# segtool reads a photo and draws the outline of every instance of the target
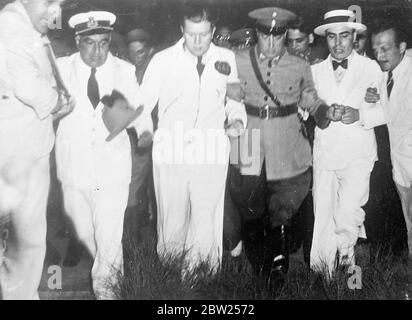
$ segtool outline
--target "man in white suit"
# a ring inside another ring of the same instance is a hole
[[[235,56],[230,50],[215,46],[212,42],[214,27],[208,8],[195,4],[188,4],[185,8],[181,25],[183,36],[175,45],[155,55],[147,68],[140,91],[145,108],[152,109],[159,101],[159,121],[153,144],[153,159],[154,181],[158,212],[158,239],[157,250],[162,259],[165,256],[186,253],[183,274],[205,261],[209,262],[211,269],[216,270],[222,259],[223,225],[223,206],[230,147],[227,132],[237,134],[238,129],[245,128],[247,119],[243,104],[227,97],[227,85],[238,81]]]
[[[68,112],[74,104],[65,100],[56,87],[56,82],[53,76],[47,44],[47,33],[53,19],[52,12],[57,12],[62,0],[17,0],[5,6],[0,15],[1,64],[0,69],[1,86],[0,107],[0,168],[6,176],[13,176],[11,168],[17,163],[30,163],[28,170],[18,178],[21,201],[12,211],[11,218],[14,229],[15,248],[5,253],[8,264],[8,271],[0,267],[0,284],[3,299],[38,299],[38,288],[41,277],[46,248],[46,211],[50,180],[49,154],[53,147],[55,138],[52,123],[53,115],[61,111]],[[5,180],[6,184],[13,184],[17,182]]]
[[[115,298],[110,286],[116,283],[116,272],[123,272],[122,244],[123,220],[128,198],[131,175],[131,147],[125,129],[111,141],[105,141],[109,134],[102,117],[103,104],[100,99],[116,90],[125,96],[131,108],[135,108],[138,85],[135,78],[134,67],[127,62],[112,56],[109,52],[112,27],[116,17],[108,12],[89,12],[72,16],[68,24],[75,29],[78,52],[68,57],[60,58],[58,62],[64,81],[76,100],[78,107],[76,111],[61,120],[56,136],[56,153],[57,175],[62,184],[65,210],[72,220],[80,240],[84,242],[94,259],[92,271],[93,290],[97,299],[108,299]],[[150,116],[143,113],[135,124],[140,144],[151,141],[152,124]]]
[[[390,21],[383,21],[373,32],[372,39],[373,48],[378,62],[384,74],[380,92],[380,96],[373,92],[369,91],[366,100],[370,102],[375,102],[380,101],[384,108],[390,138],[391,156],[393,168],[393,178],[396,184],[401,201],[408,234],[409,260],[412,260],[412,94],[412,56],[406,52],[406,41],[407,37],[405,32],[397,23]]]
[[[346,10],[334,10],[325,14],[324,24],[315,29],[315,33],[326,37],[330,55],[326,60],[312,67],[313,77],[319,97],[332,107],[333,113],[329,127],[323,130],[316,128],[314,146],[314,182],[313,191],[315,220],[311,254],[311,268],[319,270],[328,271],[330,275],[338,263],[347,265],[354,264],[354,247],[359,237],[366,237],[363,224],[365,216],[362,206],[367,202],[369,195],[369,183],[370,175],[377,157],[376,139],[372,129],[378,120],[384,121],[382,106],[366,103],[364,99],[368,87],[379,88],[382,74],[376,62],[357,54],[352,48],[357,33],[367,29],[363,24],[351,22],[354,17],[353,12]],[[335,258],[338,253],[339,259]]]

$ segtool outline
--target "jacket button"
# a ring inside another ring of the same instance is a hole
[[[266,102],[268,100],[268,96],[265,96],[264,99]]]
[[[269,85],[272,83],[270,82],[272,81],[268,80],[265,82]]]

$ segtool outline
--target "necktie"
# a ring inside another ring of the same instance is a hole
[[[66,86],[61,76],[59,69],[57,65],[56,58],[53,51],[51,44],[47,36],[42,36],[42,39],[45,45],[47,55],[51,65],[54,78],[55,78],[56,84],[60,91],[64,94],[67,99],[71,96],[70,95]]]
[[[98,84],[95,76],[96,72],[96,68],[91,68],[91,73],[88,82],[87,90],[87,94],[94,108],[95,109],[100,101],[100,98]]]
[[[387,84],[387,91],[388,99],[390,98],[391,92],[393,88],[394,83],[392,71],[389,71],[388,75]]]
[[[202,62],[202,57],[200,57],[202,56],[198,57],[198,61],[196,66],[199,76],[200,78],[204,70],[205,65]]]
[[[334,71],[340,66],[345,69],[347,69],[348,65],[348,61],[349,60],[345,59],[340,62],[336,61],[337,60],[332,60],[332,64],[333,68]]]

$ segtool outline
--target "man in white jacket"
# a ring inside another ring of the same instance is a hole
[[[243,104],[227,97],[227,86],[238,81],[234,54],[229,50],[211,44],[214,28],[208,9],[202,6],[189,4],[185,9],[181,26],[183,37],[173,46],[155,55],[149,65],[144,77],[140,93],[145,108],[151,109],[159,102],[159,124],[154,138],[153,157],[154,180],[158,211],[158,239],[157,250],[162,259],[165,255],[186,253],[183,271],[191,270],[202,261],[207,261],[214,271],[219,264],[222,256],[223,210],[226,177],[229,155],[229,140],[227,134],[239,134],[238,129],[245,128],[247,119]]]
[[[412,56],[406,52],[407,42],[406,43],[407,36],[405,31],[395,21],[380,21],[379,26],[372,31],[372,42],[376,57],[382,71],[384,71],[384,75],[379,96],[376,92],[368,92],[367,99],[371,103],[380,101],[384,108],[389,133],[393,171],[393,180],[395,181],[401,202],[408,234],[409,260],[412,261],[412,101],[411,97],[412,89]]]
[[[311,254],[311,268],[326,270],[331,274],[338,263],[348,265],[354,264],[354,247],[359,237],[366,237],[363,225],[365,214],[362,208],[368,200],[370,175],[377,157],[376,142],[373,126],[384,123],[382,106],[366,103],[364,99],[367,88],[379,88],[382,74],[376,62],[357,54],[353,49],[356,32],[367,29],[363,24],[351,22],[354,17],[353,13],[347,10],[334,10],[325,14],[325,23],[315,29],[315,33],[326,37],[330,55],[326,60],[312,67],[313,78],[320,98],[332,107],[331,123],[324,131],[316,127],[314,146],[314,182],[313,191],[315,220]],[[376,123],[378,117],[382,123]],[[338,253],[339,259],[334,259]]]
[[[123,262],[121,241],[122,237],[124,212],[126,208],[131,178],[131,154],[130,143],[125,129],[111,141],[105,141],[109,134],[102,117],[103,104],[100,99],[116,90],[125,96],[131,107],[136,108],[136,95],[139,87],[135,79],[134,66],[109,54],[112,25],[117,17],[107,12],[88,12],[73,16],[69,21],[69,25],[75,29],[78,52],[68,57],[60,58],[58,62],[64,80],[69,90],[76,99],[78,107],[76,111],[61,120],[56,136],[56,152],[57,174],[62,184],[65,209],[68,215],[72,219],[80,240],[82,240],[94,258],[92,277],[94,293],[98,299],[109,299],[114,298],[111,286],[116,282],[116,272],[123,270]],[[135,124],[141,145],[149,141],[143,136],[151,136],[152,126],[151,118],[143,113]],[[145,131],[151,134],[141,136]]]
[[[13,176],[12,171],[23,163],[29,163],[29,170],[18,177],[19,190],[18,194],[21,198],[18,205],[10,209],[12,223],[14,228],[13,237],[16,245],[5,252],[8,263],[8,269],[0,268],[0,285],[3,299],[38,299],[38,288],[41,277],[46,248],[46,211],[50,180],[49,154],[53,147],[55,138],[52,123],[53,115],[63,110],[69,111],[74,104],[64,100],[56,87],[56,82],[53,76],[53,68],[49,58],[50,50],[46,45],[48,41],[46,36],[53,19],[53,12],[57,12],[62,1],[58,0],[17,0],[5,6],[0,14],[0,41],[2,45],[0,51],[0,87],[0,171],[6,185],[14,184],[18,181],[7,181],[6,177]],[[3,201],[6,194],[2,194]]]

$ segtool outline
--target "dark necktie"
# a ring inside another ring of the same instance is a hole
[[[96,72],[96,68],[91,68],[91,73],[88,82],[87,90],[87,94],[94,108],[96,108],[100,101],[100,98],[98,84],[95,76]]]
[[[332,64],[333,68],[334,71],[340,66],[345,69],[347,69],[348,65],[348,61],[349,60],[345,59],[340,62],[336,61],[337,60],[332,60]]]
[[[392,71],[389,71],[388,75],[387,84],[387,94],[389,100],[391,93],[391,92],[393,88],[394,83]]]
[[[198,58],[197,66],[196,66],[199,76],[200,78],[204,70],[205,66],[202,62],[202,58],[201,56],[199,57]]]

